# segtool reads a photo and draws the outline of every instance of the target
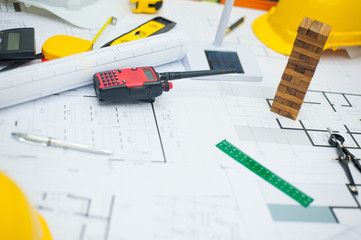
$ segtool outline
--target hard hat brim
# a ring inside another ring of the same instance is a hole
[[[40,214],[37,214],[39,218],[43,232],[43,235],[41,240],[52,240],[52,236],[51,235],[48,227],[46,222]]]

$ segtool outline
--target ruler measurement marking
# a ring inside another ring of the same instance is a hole
[[[233,145],[226,140],[224,140],[217,144],[216,147],[247,168],[260,177],[265,180],[278,189],[286,194],[299,203],[304,207],[307,207],[313,200],[313,199],[274,173],[262,165]]]

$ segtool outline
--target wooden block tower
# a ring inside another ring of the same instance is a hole
[[[297,31],[298,32],[287,64],[276,92],[272,106],[271,111],[294,120],[296,119],[313,76],[328,36],[331,30],[331,26],[309,18],[305,17],[301,23]]]

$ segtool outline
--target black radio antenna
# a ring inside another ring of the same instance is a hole
[[[232,68],[228,69],[208,70],[192,71],[176,72],[172,72],[158,73],[159,77],[160,80],[164,80],[166,81],[179,79],[186,78],[202,77],[204,76],[217,75],[233,73],[236,73],[238,69]]]

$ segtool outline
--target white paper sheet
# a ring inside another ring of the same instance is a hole
[[[0,110],[0,169],[10,175],[24,191],[35,207],[45,218],[55,239],[273,239],[277,240],[312,239],[339,239],[346,231],[359,232],[360,206],[360,197],[352,196],[347,187],[347,178],[338,162],[332,159],[337,157],[336,150],[328,146],[327,126],[345,137],[345,145],[357,157],[361,157],[361,86],[359,82],[361,58],[350,59],[342,53],[325,51],[322,56],[297,120],[293,121],[270,112],[270,106],[288,58],[274,52],[257,40],[251,29],[252,20],[261,15],[263,11],[235,7],[232,11],[231,23],[241,16],[246,16],[246,22],[226,36],[225,41],[245,43],[253,49],[264,76],[262,83],[246,83],[182,80],[173,81],[173,90],[164,93],[153,103],[109,104],[99,104],[91,87],[84,87],[5,109]],[[213,39],[223,6],[214,3],[168,0],[158,14],[177,22],[177,30],[183,32],[188,39]],[[280,176],[315,199],[310,206],[311,212],[302,216],[302,206],[239,164],[215,147],[224,138]],[[116,153],[111,157],[107,157],[61,149],[37,147],[18,142],[9,135],[13,131],[26,131],[110,148]],[[185,70],[181,61],[155,67],[160,72]],[[360,192],[361,175],[350,163],[350,168]],[[130,15],[130,19],[140,22],[145,21],[146,16]],[[321,218],[314,217],[313,208],[327,213]],[[294,209],[289,214],[276,209]]]

